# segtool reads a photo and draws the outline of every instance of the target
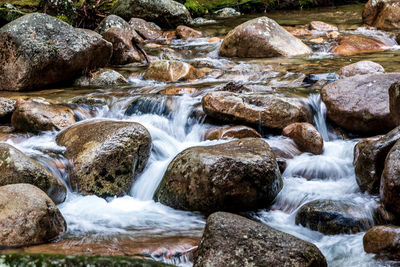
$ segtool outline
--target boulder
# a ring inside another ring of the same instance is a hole
[[[383,67],[379,64],[371,61],[361,61],[342,67],[337,73],[338,75],[344,77],[352,77],[350,76],[369,74],[384,73],[385,71]]]
[[[205,76],[203,72],[184,62],[179,61],[175,60],[159,60],[151,62],[149,66],[144,75],[144,79],[171,82],[175,82],[181,80],[187,80],[196,79]]]
[[[181,24],[186,25],[190,24],[192,21],[191,15],[184,5],[172,0],[118,0],[115,4],[113,8],[112,13],[121,17],[128,21],[133,17],[143,19],[147,21],[151,21],[161,25],[166,28],[173,28]]]
[[[218,18],[227,18],[231,17],[240,16],[241,14],[241,13],[237,11],[233,8],[226,7],[218,10],[213,13],[214,16]]]
[[[181,25],[176,28],[176,31],[178,38],[183,39],[196,38],[200,38],[202,37],[202,33],[199,31],[193,29],[189,27]]]
[[[62,203],[66,197],[66,187],[47,169],[34,159],[32,159],[16,148],[6,143],[0,143],[0,186],[22,183],[31,184],[42,190],[57,204]]]
[[[143,55],[135,48],[132,42],[134,36],[133,31],[131,31],[119,28],[110,28],[103,34],[103,38],[113,44],[113,50],[112,57],[110,63],[117,65],[122,65],[131,63],[136,62],[140,62],[145,59]]]
[[[363,238],[363,243],[365,252],[377,254],[379,256],[387,258],[394,260],[400,260],[400,226],[382,225],[380,226],[375,226],[366,233]]]
[[[116,86],[121,85],[128,84],[128,82],[121,74],[116,71],[109,69],[101,69],[88,76],[83,76],[74,81],[74,86],[83,87],[103,87]]]
[[[244,138],[261,138],[261,136],[257,131],[250,127],[246,126],[226,126],[228,127],[216,128],[207,130],[204,136],[205,141],[206,140],[215,140],[224,139],[222,140],[237,138],[239,139]]]
[[[237,215],[223,212],[217,212],[208,217],[203,235],[199,246],[194,257],[194,267],[210,266],[208,267],[227,266],[314,266],[325,267],[327,263],[323,255],[316,246],[311,243],[302,240],[291,235],[277,230],[268,226]]]
[[[395,124],[391,116],[389,106],[389,96],[388,91],[391,84],[400,79],[400,73],[387,73],[383,74],[377,74],[359,75],[339,80],[324,86],[321,91],[321,97],[327,108],[327,117],[341,127],[349,131],[364,133],[386,132],[394,128]]]
[[[311,23],[310,21],[309,28],[310,30],[323,31],[338,31],[338,28],[336,26],[320,21],[312,21]]]
[[[196,211],[200,211],[207,214],[217,211],[241,211],[252,210],[269,206],[282,188],[283,184],[274,153],[266,142],[257,138],[246,138],[222,144],[207,146],[191,147],[178,154],[169,165],[154,195],[154,200],[177,209]]]
[[[15,247],[26,246],[49,242],[59,237],[66,229],[66,222],[58,209],[51,199],[42,191],[33,185],[27,184],[13,184],[0,187],[0,247]]]
[[[367,192],[371,194],[378,194],[381,178],[381,176],[384,166],[385,159],[388,153],[393,146],[400,138],[400,128],[399,126],[385,135],[366,138],[358,142],[354,148],[354,163],[356,180],[360,188],[361,192]]]
[[[389,103],[390,113],[396,125],[400,125],[400,81],[396,81],[396,82],[392,84],[389,88]]]
[[[0,121],[8,121],[11,117],[11,116],[14,111],[16,107],[16,101],[11,99],[0,97]]]
[[[282,135],[290,138],[294,140],[294,141],[301,151],[308,152],[318,155],[323,153],[323,139],[321,135],[318,131],[312,124],[308,123],[294,123],[285,127],[282,131]]]
[[[73,188],[86,195],[93,194],[103,197],[128,194],[131,187],[138,173],[142,172],[145,166],[150,153],[151,145],[151,137],[148,131],[140,123],[106,120],[93,120],[76,124],[62,131],[56,138],[57,144],[66,147],[65,156],[74,163],[69,169],[70,179],[70,183]]]
[[[33,132],[57,130],[60,130],[69,126],[76,122],[75,116],[73,110],[69,107],[63,104],[53,104],[42,99],[38,98],[25,100],[21,98],[17,100],[16,108],[11,117],[12,126],[16,129],[22,131]]]
[[[362,14],[362,18],[364,23],[371,26],[375,27],[381,30],[385,30],[387,31],[400,29],[400,2],[397,0],[369,0],[366,4]]]
[[[129,24],[131,27],[133,29],[143,38],[147,40],[153,40],[161,38],[163,36],[163,32],[161,30],[150,23],[142,19],[138,18],[134,18],[130,19]]]
[[[287,56],[306,55],[312,53],[311,49],[301,41],[289,33],[273,20],[266,17],[261,17],[246,22],[238,26],[228,33],[221,45],[220,52],[220,56],[233,57],[246,57],[259,58],[268,57]]]
[[[363,212],[359,205],[349,204],[343,201],[331,200],[316,200],[303,205],[296,214],[296,224],[301,224],[302,226],[310,228],[312,230],[321,232],[327,235],[344,234],[351,234],[367,230],[372,227],[372,223],[369,219],[367,210]]]
[[[112,45],[96,34],[87,32],[83,30],[74,28],[70,25],[58,19],[44,14],[34,13],[24,16],[6,25],[0,29],[0,69],[0,90],[18,91],[25,90],[31,90],[70,79],[86,70],[89,70],[104,66],[109,62],[112,51]]]
[[[386,157],[384,167],[381,178],[380,189],[380,197],[382,202],[387,210],[392,212],[396,214],[396,215],[400,215],[400,197],[399,199],[400,191],[400,141],[398,140],[393,146],[390,150]]]
[[[297,98],[279,97],[281,96],[254,93],[246,94],[240,94],[222,91],[220,92],[212,92],[205,95],[202,100],[203,109],[206,114],[212,117],[226,122],[230,122],[234,121],[249,124],[270,128],[281,129],[292,123],[299,122],[307,122],[311,120],[311,112],[308,106],[301,100]]]
[[[341,36],[336,39],[337,45],[332,48],[332,53],[339,55],[348,56],[363,53],[367,53],[380,52],[388,49],[393,45],[384,41],[371,37],[364,36],[358,35],[344,35],[346,36]]]
[[[110,15],[108,16],[102,20],[95,30],[98,33],[102,35],[106,32],[111,28],[117,28],[122,29],[127,31],[131,31],[133,30],[130,24],[126,21],[120,17],[115,15]]]

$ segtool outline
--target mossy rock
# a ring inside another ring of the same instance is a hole
[[[100,266],[119,266],[142,267],[149,267],[174,266],[167,264],[161,262],[123,257],[95,256],[67,255],[39,254],[8,254],[6,255],[0,255],[0,265],[11,266],[63,266],[67,267],[78,266],[91,266],[95,267]]]
[[[5,4],[0,6],[0,27],[16,19],[26,14],[15,7],[12,5],[8,3]]]

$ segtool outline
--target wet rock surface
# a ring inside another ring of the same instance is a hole
[[[261,135],[255,130],[254,129],[247,126],[226,126],[228,127],[217,128],[211,129],[206,132],[204,138],[207,140],[230,139],[237,138],[239,139],[242,138],[261,138]]]
[[[150,154],[151,142],[151,137],[147,130],[140,124],[132,122],[128,122],[105,120],[94,120],[77,124],[61,132],[57,137],[57,143],[66,147],[66,157],[74,162],[69,170],[71,187],[84,194],[94,194],[103,197],[128,194],[129,190],[135,179],[138,173],[142,172]]]
[[[153,40],[161,38],[163,36],[163,32],[161,30],[150,23],[142,19],[138,18],[132,18],[129,20],[129,24],[133,30],[134,30],[143,38],[147,40]]]
[[[388,90],[392,83],[400,79],[400,73],[389,73],[385,74],[381,74],[359,75],[339,80],[324,86],[321,92],[321,97],[327,107],[327,117],[343,128],[349,131],[365,133],[380,133],[389,131],[395,127],[389,108],[389,95]]]
[[[390,113],[396,125],[400,125],[400,81],[398,81],[394,83],[389,87],[389,97]]]
[[[83,30],[74,28],[66,23],[53,17],[47,15],[35,13],[24,16],[8,24],[0,29],[0,62],[4,62],[0,66],[0,90],[18,91],[27,90],[33,90],[41,87],[70,79],[79,74],[85,70],[103,66],[108,63],[112,52],[112,46],[98,35],[94,34],[90,34]]]
[[[388,49],[393,45],[381,40],[376,38],[358,35],[344,35],[346,36],[341,36],[336,39],[338,45],[332,48],[332,53],[339,55],[348,56],[363,53],[367,53],[378,52],[383,51]]]
[[[317,130],[312,124],[308,123],[294,123],[285,127],[282,131],[282,135],[290,138],[294,140],[294,141],[301,151],[305,152],[309,152],[317,155],[322,154],[323,150],[323,138]]]
[[[400,259],[400,227],[396,226],[386,225],[379,226],[375,226],[366,233],[363,238],[363,243],[365,252],[372,253],[376,254],[381,257],[397,260]]]
[[[395,0],[369,0],[365,6],[362,14],[363,22],[368,25],[375,27],[382,30],[396,30],[400,29],[400,3]]]
[[[327,200],[316,200],[308,203],[302,206],[296,214],[296,224],[300,224],[313,230],[321,232],[328,235],[343,234],[348,234],[355,233],[367,230],[372,227],[372,222],[369,221],[368,212],[362,210],[362,208],[357,205],[355,205],[341,201]]]
[[[177,36],[182,39],[197,38],[198,38],[202,37],[202,33],[199,31],[198,31],[186,26],[181,26],[183,25],[179,26],[178,26],[176,30]]]
[[[27,184],[14,184],[0,187],[0,221],[0,247],[17,247],[38,244],[48,242],[57,238],[66,230],[66,222],[56,206],[46,194],[35,186]]]
[[[195,254],[194,261],[194,266],[243,266],[247,265],[262,266],[327,266],[326,260],[317,247],[310,243],[297,238],[293,236],[274,229],[268,226],[237,215],[223,212],[217,212],[208,217],[205,230],[199,247]]]
[[[255,57],[253,58],[264,57],[290,56],[311,54],[312,53],[311,49],[298,39],[285,30],[273,20],[266,17],[262,17],[245,22],[238,26],[228,33],[221,45],[220,52],[220,56],[233,57]]]
[[[247,138],[218,145],[202,147],[191,147],[178,154],[169,165],[155,194],[154,199],[174,208],[186,210],[199,211],[209,214],[217,210],[234,211],[252,210],[269,206],[282,187],[282,182],[275,156],[268,144],[260,139]]]
[[[111,69],[101,69],[92,74],[88,77],[89,76],[83,76],[74,81],[74,86],[87,87],[95,87],[116,86],[121,85],[128,84],[128,81],[119,73],[118,72]]]
[[[205,75],[201,71],[195,68],[189,64],[179,61],[175,60],[159,60],[157,61],[153,61],[150,65],[146,71],[144,75],[144,79],[149,79],[153,80],[171,82],[175,82],[181,80],[185,80],[196,79]]]
[[[358,75],[370,74],[381,73],[385,72],[384,68],[379,64],[371,61],[360,61],[343,67],[338,71],[338,75],[340,76],[347,77]]]

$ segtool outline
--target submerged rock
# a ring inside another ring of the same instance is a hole
[[[58,209],[51,199],[42,191],[33,185],[27,184],[13,184],[0,187],[0,221],[0,247],[15,247],[26,246],[48,242],[58,238],[66,229],[66,222]]]
[[[348,56],[362,53],[366,53],[379,52],[389,49],[392,45],[376,38],[358,35],[344,35],[346,36],[341,36],[336,39],[338,45],[332,48],[332,53],[339,55]]]
[[[349,131],[365,133],[373,133],[386,132],[394,128],[395,124],[391,116],[389,106],[389,97],[388,90],[392,83],[400,79],[400,73],[388,73],[384,74],[377,74],[359,75],[339,80],[324,86],[321,92],[321,97],[327,108],[327,117],[333,121],[341,127]]]
[[[261,138],[261,136],[257,131],[250,127],[246,126],[226,126],[228,127],[216,128],[207,130],[204,137],[207,140],[229,139],[238,138],[238,139],[245,138]]]
[[[56,204],[62,203],[66,197],[66,187],[48,170],[38,162],[36,160],[32,159],[16,148],[6,143],[0,143],[0,186],[11,184],[24,183],[33,185],[44,191]]]
[[[233,121],[265,127],[278,129],[282,129],[291,123],[300,122],[305,122],[310,121],[311,115],[310,111],[304,102],[299,99],[283,97],[273,95],[253,93],[251,94],[239,94],[222,91],[220,92],[212,92],[205,95],[202,100],[202,105],[205,113],[210,116],[223,121],[229,122]]]
[[[317,266],[322,267],[327,265],[326,261],[323,255],[315,245],[297,238],[289,234],[274,229],[268,226],[237,215],[223,212],[217,212],[208,217],[204,233],[201,241],[194,258],[194,267],[211,266],[285,266]]]
[[[400,128],[399,126],[385,135],[366,138],[357,143],[354,149],[354,163],[356,180],[362,192],[366,191],[371,194],[378,194],[381,179],[381,175],[384,167],[386,156],[395,143],[400,139]]]
[[[109,69],[101,69],[97,71],[93,73],[92,73],[90,77],[86,76],[83,76],[74,81],[74,86],[85,87],[91,86],[94,87],[116,86],[119,85],[128,84],[128,82],[121,74],[116,71]]]
[[[300,224],[313,230],[321,232],[328,235],[343,234],[350,234],[368,230],[372,225],[367,212],[363,212],[358,205],[349,204],[343,201],[327,200],[316,200],[303,205],[296,214],[296,224]]]
[[[31,90],[70,79],[86,70],[89,70],[106,65],[109,61],[112,51],[112,45],[96,34],[91,34],[81,29],[76,29],[64,22],[48,15],[36,13],[32,13],[24,16],[8,24],[0,29],[0,69],[0,90],[18,91],[25,90]]]
[[[393,30],[400,29],[400,5],[399,1],[395,0],[369,0],[365,6],[362,14],[363,22],[364,23],[382,30]]]
[[[133,17],[140,18],[145,20],[154,22],[167,28],[171,28],[175,27],[179,25],[189,25],[192,21],[191,15],[184,5],[172,0],[118,0],[115,4],[113,8],[112,13],[121,17],[128,21]]]
[[[366,233],[363,238],[363,243],[365,252],[377,254],[378,256],[396,260],[400,259],[400,226],[382,225],[380,226],[375,226]]]
[[[14,128],[21,131],[34,132],[54,130],[60,130],[74,124],[76,121],[73,110],[68,106],[61,104],[52,104],[44,100],[37,98],[25,100],[21,98],[17,100],[16,108],[11,117],[11,121]]]
[[[160,184],[155,192],[154,199],[164,204],[178,209],[203,212],[207,214],[220,210],[229,211],[243,211],[266,207],[270,205],[281,189],[283,184],[274,153],[266,142],[260,139],[252,138],[246,138],[217,145],[200,147],[191,147],[178,154],[169,165]]]
[[[220,52],[220,56],[233,57],[266,57],[289,56],[303,55],[312,53],[311,49],[298,39],[289,33],[273,20],[266,17],[261,17],[246,22],[238,26],[228,33],[221,45]]]
[[[71,187],[86,195],[93,194],[103,197],[114,196],[120,196],[128,193],[138,173],[142,172],[145,166],[150,153],[151,145],[151,137],[148,131],[140,123],[106,120],[93,120],[76,124],[64,130],[58,135],[56,140],[58,144],[66,147],[66,157],[74,162],[69,170]]]
[[[399,199],[400,191],[400,141],[398,140],[390,150],[386,158],[384,167],[381,178],[380,189],[380,197],[382,202],[387,210],[393,212],[397,215],[400,215],[400,197]]]
[[[384,68],[379,64],[371,61],[360,61],[343,67],[339,70],[337,74],[340,76],[347,77],[351,77],[351,76],[368,74],[383,73],[385,72]]]
[[[175,82],[181,80],[185,80],[196,79],[205,76],[203,72],[184,62],[179,61],[175,60],[160,60],[156,61],[152,61],[144,76],[144,79],[156,80],[158,81]]]
[[[312,124],[308,123],[294,123],[285,127],[282,131],[282,135],[290,138],[294,140],[294,141],[301,151],[305,152],[309,152],[317,155],[322,154],[323,150],[323,139],[318,131]]]

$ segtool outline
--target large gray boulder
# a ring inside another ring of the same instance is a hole
[[[133,17],[151,21],[156,23],[164,28],[174,28],[182,24],[187,25],[191,23],[192,21],[191,15],[184,5],[172,0],[119,0],[114,6],[112,13],[121,17],[128,21]]]
[[[203,212],[209,214],[216,211],[241,211],[252,210],[269,206],[282,188],[283,184],[278,166],[273,151],[266,142],[258,138],[246,138],[218,145],[191,147],[178,154],[169,165],[160,184],[155,192],[154,199],[164,204],[178,209]]]
[[[150,153],[151,145],[151,137],[146,128],[139,123],[98,119],[84,122],[76,124],[62,131],[56,138],[57,144],[61,145],[66,147],[66,157],[74,162],[69,170],[71,187],[86,195],[93,194],[103,197],[128,194],[131,187],[137,175],[143,171]]]
[[[103,39],[97,33],[90,33],[81,29],[75,29],[70,25],[56,18],[43,14],[33,13],[24,16],[0,28],[0,71],[0,90],[18,91],[25,90],[31,90],[55,83],[70,79],[86,70],[89,70],[106,65],[110,59],[112,51],[112,45]]]
[[[197,267],[209,266],[207,267],[238,266],[301,266],[308,267],[315,266],[322,267],[327,266],[327,262],[322,254],[316,246],[293,236],[277,230],[268,226],[237,215],[223,212],[217,212],[208,217],[205,229],[199,246],[194,257],[194,266]]]
[[[48,170],[38,162],[36,160],[32,159],[16,148],[6,143],[0,143],[0,186],[2,186],[10,184],[25,183],[34,185],[42,190],[57,204],[58,204],[64,201],[66,196],[66,187]]]
[[[388,89],[395,81],[400,80],[400,73],[383,73],[381,74],[375,74],[359,75],[339,80],[324,86],[321,92],[321,97],[327,108],[327,114],[328,118],[344,129],[354,132],[367,133],[384,133],[394,128],[395,124],[390,113],[389,104],[389,96]]]
[[[33,185],[27,184],[13,184],[0,187],[0,247],[15,247],[26,246],[44,243],[51,241],[59,237],[66,229],[66,223],[61,213],[51,199],[42,191]]]
[[[221,45],[220,52],[220,56],[233,57],[252,57],[261,58],[266,57],[289,56],[304,55],[312,53],[311,49],[300,40],[289,33],[273,20],[266,17],[261,17],[246,22],[238,26],[228,33]]]

